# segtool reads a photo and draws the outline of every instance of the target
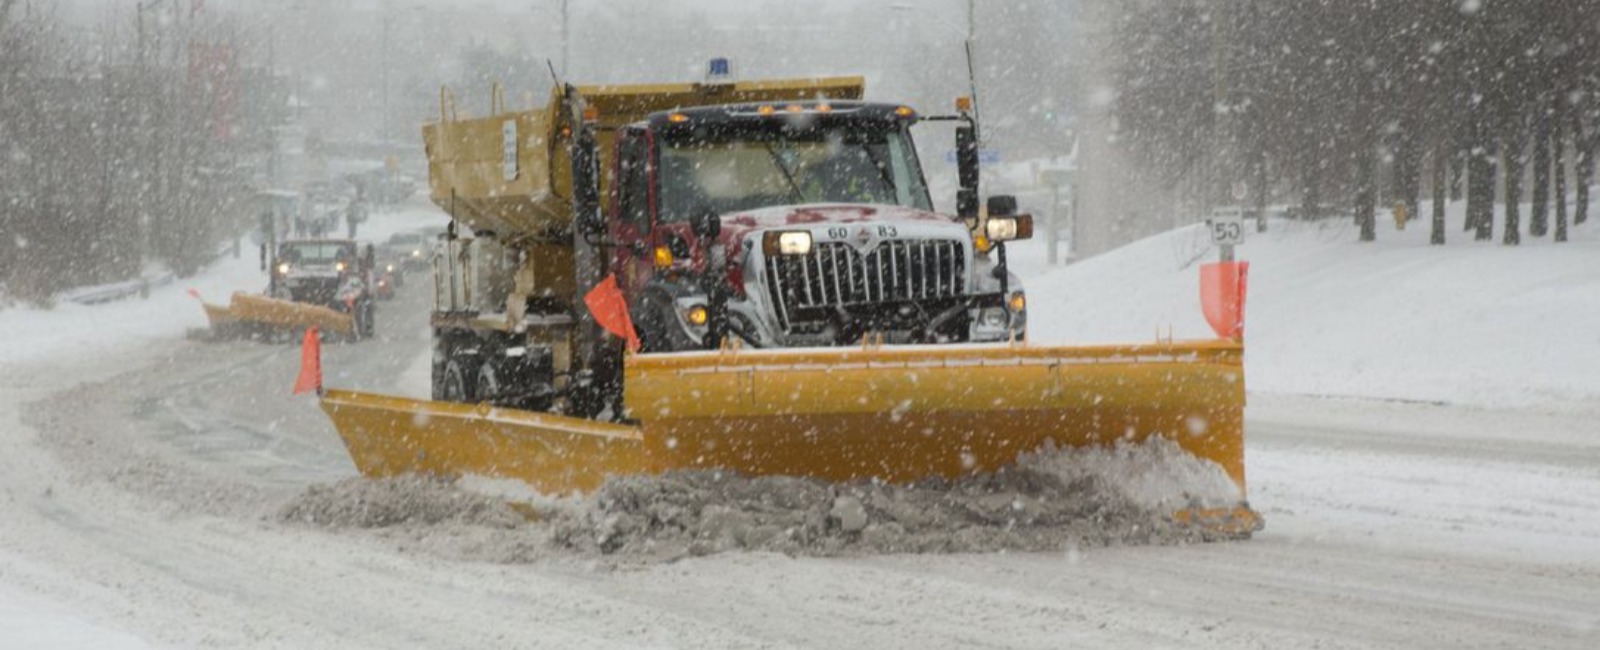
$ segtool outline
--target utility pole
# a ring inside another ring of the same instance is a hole
[[[1227,37],[1224,30],[1226,0],[1218,0],[1212,7],[1211,17],[1213,70],[1213,123],[1212,180],[1207,203],[1212,206],[1219,205],[1227,197],[1231,171],[1227,163],[1228,132],[1227,77]]]
[[[976,0],[967,0],[967,27],[964,45],[969,76],[969,90],[972,100],[975,145],[981,151],[983,147],[982,136],[982,124],[976,84],[973,44],[976,36]]]
[[[380,123],[379,142],[387,143],[390,136],[390,96],[389,92],[390,44],[391,27],[393,20],[393,10],[392,3],[386,1],[383,6],[380,65],[381,103],[382,114]]]

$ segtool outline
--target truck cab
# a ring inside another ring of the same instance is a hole
[[[1021,284],[1005,268],[990,236],[1017,238],[1019,216],[992,214],[996,228],[983,227],[935,212],[909,130],[921,118],[910,108],[894,104],[822,100],[733,104],[660,112],[618,129],[613,140],[605,230],[613,245],[607,261],[628,302],[647,352],[713,348],[729,337],[753,348],[858,345],[866,338],[891,343],[936,343],[1020,339],[1027,321]]]

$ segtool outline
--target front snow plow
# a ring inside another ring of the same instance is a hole
[[[373,478],[415,473],[453,477],[468,475],[519,480],[548,495],[597,489],[609,476],[662,473],[669,470],[719,468],[747,475],[789,475],[836,481],[874,479],[897,483],[993,471],[1015,462],[1020,454],[1053,447],[1092,447],[1167,438],[1193,457],[1216,464],[1238,487],[1237,503],[1191,508],[1173,516],[1223,534],[1241,535],[1260,528],[1260,518],[1245,505],[1242,345],[1231,340],[1114,346],[1052,347],[994,346],[772,351],[736,351],[630,356],[625,363],[625,403],[636,424],[618,424],[510,409],[413,400],[346,391],[327,391],[322,402],[361,473]]]
[[[231,296],[230,305],[224,306],[202,301],[213,335],[220,338],[262,335],[277,333],[289,333],[314,327],[331,334],[351,336],[356,329],[354,316],[324,306],[281,300],[244,292],[236,292]]]

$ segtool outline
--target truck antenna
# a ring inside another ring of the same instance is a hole
[[[547,59],[547,64],[552,80],[554,87],[563,89],[564,85],[552,63],[551,59]]]
[[[981,143],[981,115],[979,111],[978,92],[973,55],[973,49],[970,37],[965,43],[965,55],[969,80],[969,89],[972,100],[974,131],[975,140]]]

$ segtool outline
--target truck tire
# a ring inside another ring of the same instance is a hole
[[[503,379],[501,367],[491,358],[485,358],[478,366],[474,384],[475,394],[475,401],[486,401],[498,406],[503,405],[504,396],[507,386]]]
[[[452,358],[445,363],[439,385],[437,398],[442,401],[470,404],[477,401],[477,394],[475,387],[476,374],[469,372],[468,364],[462,358]]]
[[[357,306],[355,317],[358,338],[365,339],[372,338],[375,333],[375,304],[370,298],[365,300]]]
[[[640,336],[643,349],[648,352],[672,352],[701,349],[702,345],[691,338],[682,328],[674,311],[674,302],[662,294],[652,292],[646,295],[641,306]]]

